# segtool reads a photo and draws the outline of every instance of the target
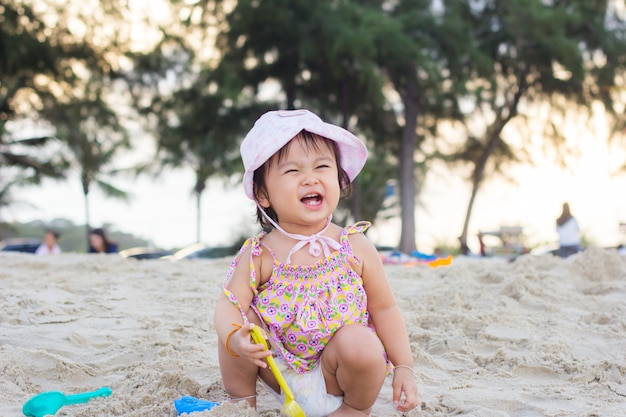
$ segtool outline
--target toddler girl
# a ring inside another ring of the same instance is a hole
[[[253,326],[261,326],[265,332],[279,368],[307,417],[326,416],[369,416],[388,371],[393,370],[393,402],[400,411],[406,412],[418,406],[418,392],[413,369],[413,359],[403,318],[390,287],[378,252],[364,234],[370,224],[363,221],[343,228],[330,221],[343,193],[347,191],[367,160],[367,149],[358,138],[344,129],[324,122],[308,110],[270,111],[259,118],[242,143],[241,154],[245,169],[243,184],[246,195],[257,203],[257,217],[264,230],[257,236],[247,240],[232,263],[224,284],[224,296],[216,303],[215,324],[219,340],[219,361],[225,389],[232,399],[246,399],[252,407],[256,407],[256,379],[260,379],[273,393],[280,395],[280,388],[263,358],[272,354],[251,340],[250,331]]]

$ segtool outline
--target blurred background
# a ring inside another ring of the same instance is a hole
[[[563,202],[568,202],[582,229],[585,244],[616,248],[626,240],[621,223],[626,222],[626,35],[626,12],[623,1],[588,2],[498,1],[252,1],[112,1],[0,0],[0,239],[39,236],[49,226],[68,230],[59,242],[65,250],[82,251],[87,229],[104,226],[124,248],[142,245],[176,250],[196,242],[228,247],[257,232],[253,203],[245,198],[240,183],[242,168],[237,146],[259,115],[270,109],[309,108],[327,121],[346,127],[365,141],[371,156],[352,194],[334,217],[340,223],[363,219],[375,222],[369,236],[377,245],[403,251],[479,252],[477,234],[519,226],[527,248],[550,248],[556,244],[555,222]]]

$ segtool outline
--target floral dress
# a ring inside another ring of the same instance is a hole
[[[276,354],[281,357],[298,373],[304,373],[315,368],[325,347],[336,331],[346,324],[359,324],[374,329],[370,322],[367,307],[367,298],[361,277],[352,269],[351,264],[360,265],[361,261],[354,256],[348,236],[355,233],[362,233],[370,226],[370,222],[359,222],[343,229],[339,238],[340,247],[335,252],[311,265],[289,265],[279,261],[272,250],[262,242],[265,232],[247,240],[232,263],[224,283],[224,290],[230,301],[240,309],[244,322],[248,321],[245,313],[237,300],[227,287],[242,254],[247,248],[251,248],[250,271],[250,286],[254,294],[251,306],[263,322]],[[261,255],[263,249],[268,249],[274,260],[272,275],[267,282],[257,288],[257,274],[252,257]]]

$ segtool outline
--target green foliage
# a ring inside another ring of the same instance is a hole
[[[506,141],[505,129],[515,120],[526,126],[536,124],[528,110],[538,103],[547,104],[550,114],[564,114],[573,110],[582,114],[591,114],[591,103],[602,102],[610,115],[618,113],[613,100],[618,97],[604,94],[598,86],[617,83],[624,76],[625,64],[623,52],[626,48],[626,30],[625,17],[616,15],[616,9],[609,8],[607,2],[600,2],[592,7],[588,1],[576,0],[557,2],[546,2],[539,0],[492,0],[478,4],[467,10],[468,21],[472,24],[469,34],[473,51],[467,64],[475,79],[467,82],[469,103],[474,104],[468,109],[466,119],[482,126],[478,130],[467,125],[467,140],[458,151],[449,156],[449,160],[465,163],[472,167],[471,176],[472,192],[461,237],[461,245],[465,244],[474,199],[484,179],[495,173],[503,173],[508,164],[521,161],[530,162],[524,147],[514,147]],[[565,140],[564,127],[551,123],[547,117],[544,123],[543,136],[558,148]]]
[[[300,0],[296,1],[239,1],[234,9],[225,16],[229,27],[218,36],[217,45],[222,53],[221,67],[234,68],[244,91],[261,91],[268,82],[276,82],[280,85],[282,106],[267,102],[268,108],[288,108],[305,107],[317,112],[324,118],[358,133],[365,141],[369,138],[372,143],[387,144],[376,147],[381,157],[378,161],[387,161],[385,176],[395,169],[389,165],[389,156],[397,147],[384,140],[392,137],[390,132],[398,130],[394,112],[386,106],[384,91],[384,76],[379,70],[377,61],[379,47],[375,34],[379,32],[378,27],[385,22],[381,20],[381,2],[347,2],[321,1],[313,3]],[[381,203],[380,198],[368,199],[384,191],[385,177],[361,175],[355,185],[352,199],[344,209],[361,219],[363,214],[375,217]],[[348,218],[347,213],[337,217]],[[248,121],[250,127],[253,119]]]
[[[123,128],[118,120],[119,114],[112,110],[107,100],[112,91],[110,84],[116,76],[108,59],[112,50],[103,50],[98,29],[105,25],[109,17],[120,18],[119,10],[107,1],[101,3],[101,21],[96,23],[95,15],[86,19],[83,36],[76,35],[77,26],[70,27],[71,21],[75,22],[81,9],[57,7],[51,2],[40,2],[32,6],[27,2],[0,0],[2,12],[0,30],[0,166],[16,168],[11,171],[13,178],[4,176],[0,186],[5,205],[11,187],[30,183],[39,184],[43,177],[63,178],[70,164],[79,168],[84,192],[87,196],[91,182],[98,183],[108,196],[124,197],[125,193],[112,185],[102,177],[104,168],[111,163],[117,150],[128,145]],[[8,130],[8,123],[13,122],[14,130],[22,128],[28,119],[35,129],[50,132],[47,136],[20,140],[13,139],[17,134]],[[52,141],[63,143],[64,147],[57,146],[53,153],[19,152]]]
[[[49,120],[53,122],[56,127],[58,137],[67,145],[74,163],[80,173],[84,195],[89,193],[91,184],[95,182],[108,196],[123,197],[126,195],[101,177],[111,175],[113,171],[113,163],[116,155],[129,148],[128,137],[115,112],[102,100],[101,92],[92,100],[78,100],[74,99],[70,102],[61,104],[41,113]]]
[[[58,72],[64,68],[59,57],[62,55],[62,45],[54,45],[40,41],[45,35],[45,25],[28,5],[4,0],[0,2],[0,80],[0,207],[12,204],[11,188],[29,185],[39,185],[44,177],[60,178],[67,167],[67,161],[55,153],[47,152],[57,139],[49,135],[37,137],[19,137],[9,129],[9,123],[26,117],[17,109],[23,107],[30,108],[45,101],[51,95],[51,86],[43,82],[37,77],[62,80],[62,75]]]

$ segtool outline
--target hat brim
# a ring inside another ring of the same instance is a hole
[[[296,124],[285,126],[275,125],[276,130],[272,137],[272,145],[271,150],[257,154],[254,160],[249,163],[244,173],[243,180],[244,190],[248,198],[254,200],[253,181],[254,171],[260,167],[285,145],[303,130],[313,133],[336,142],[339,151],[341,168],[345,171],[351,182],[355,179],[362,169],[367,159],[368,152],[366,147],[360,139],[345,129],[335,125],[324,122],[312,113],[306,111],[308,116],[312,115],[314,117],[305,117]],[[242,149],[246,146],[246,142],[255,134],[256,123],[242,143]]]

